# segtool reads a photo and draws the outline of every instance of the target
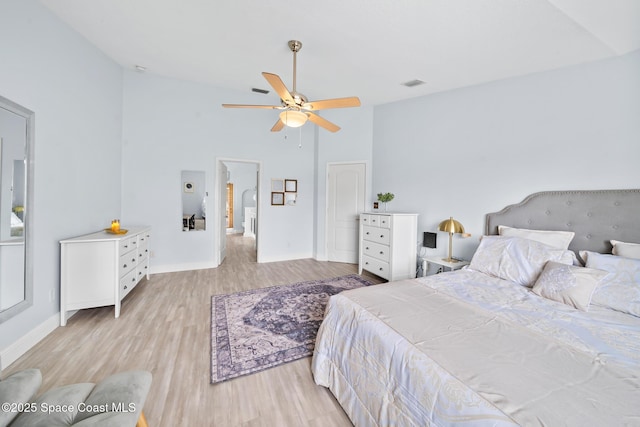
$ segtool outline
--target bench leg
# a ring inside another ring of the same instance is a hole
[[[141,414],[136,425],[136,427],[148,427],[148,425],[145,417],[143,412],[141,412]]]

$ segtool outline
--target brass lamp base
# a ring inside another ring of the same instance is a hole
[[[461,260],[453,258],[443,258],[442,260],[446,262],[452,263],[456,263],[461,262]]]

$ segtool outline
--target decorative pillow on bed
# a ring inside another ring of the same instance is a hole
[[[566,304],[582,311],[587,311],[594,292],[601,279],[605,277],[608,273],[607,271],[575,266],[549,261],[545,266],[532,289],[533,292],[545,298]]]
[[[518,237],[537,241],[553,247],[557,249],[567,250],[575,234],[574,232],[566,231],[531,230],[530,229],[514,228],[500,225],[498,228],[499,235],[509,237]]]
[[[615,240],[610,240],[613,247],[612,254],[616,255],[629,258],[640,259],[640,244],[634,243],[627,243]]]
[[[483,236],[482,240],[471,261],[469,268],[480,272],[525,286],[532,286],[548,261],[555,261],[565,264],[573,264],[575,256],[572,251],[560,250],[533,240],[516,237],[494,236]]]
[[[640,317],[640,260],[612,255],[585,251],[581,251],[580,254],[582,258],[586,260],[586,267],[603,270],[610,272],[601,282],[594,293],[591,304],[608,308],[636,316]]]

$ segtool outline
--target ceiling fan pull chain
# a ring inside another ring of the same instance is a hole
[[[302,127],[299,127],[299,143],[298,148],[302,149]]]

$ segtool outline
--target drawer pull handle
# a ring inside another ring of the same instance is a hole
[[[383,271],[383,268],[381,267],[380,266],[379,271]]]
[[[128,288],[125,284],[124,289],[125,290],[129,289]]]
[[[370,235],[370,232],[366,232],[366,235]]]
[[[131,281],[134,282],[135,282],[135,277],[132,277]]]
[[[384,235],[380,235],[380,238],[384,238]]]
[[[364,249],[368,250],[371,248],[367,247]]]
[[[125,264],[124,263],[123,268],[127,268],[127,264]]]
[[[128,249],[128,245],[124,245],[125,250],[127,247]]]
[[[134,258],[132,258],[132,262],[135,262],[136,259]]]
[[[365,265],[369,265],[369,262],[365,262]]]
[[[382,255],[385,253],[382,251],[378,252]]]

